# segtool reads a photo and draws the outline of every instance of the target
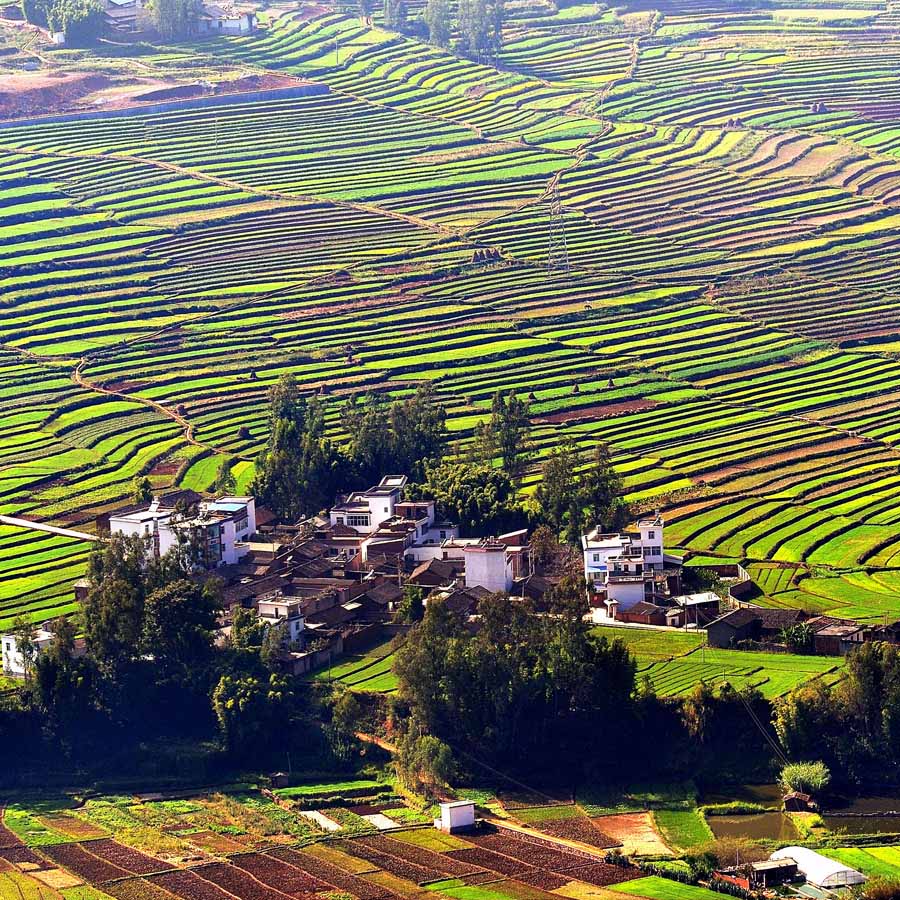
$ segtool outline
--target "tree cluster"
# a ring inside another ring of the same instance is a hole
[[[435,500],[437,512],[440,517],[459,524],[461,531],[466,534],[480,536],[499,533],[524,523],[524,515],[516,500],[515,488],[508,474],[503,470],[484,464],[445,460],[427,466],[423,482],[410,488],[408,492],[411,499],[426,498]]]
[[[104,32],[105,22],[103,7],[97,0],[22,0],[22,10],[27,22],[48,28],[51,32],[61,32],[65,34],[67,44],[74,47],[83,47],[93,45]]]
[[[176,745],[179,740],[208,745],[227,768],[253,756],[257,761],[280,748],[298,747],[327,758],[329,750],[314,693],[306,693],[278,672],[278,656],[284,642],[279,630],[261,624],[254,610],[235,611],[231,640],[219,646],[214,640],[221,617],[221,582],[215,576],[200,582],[183,547],[155,559],[141,537],[114,535],[90,557],[87,594],[78,617],[52,622],[54,637],[48,649],[36,653],[33,624],[16,623],[16,642],[26,661],[29,678],[12,704],[0,709],[0,734],[9,727],[14,737],[0,751],[0,757],[8,753],[20,766],[43,751],[52,754],[54,762],[88,765],[110,760],[116,750],[126,755],[144,744]],[[83,633],[85,653],[76,653],[76,634]]]
[[[258,500],[284,520],[294,521],[305,515],[317,512],[332,500],[336,489],[340,483],[341,457],[325,435],[324,410],[315,395],[308,398],[300,394],[294,376],[287,374],[269,389],[269,439],[257,462],[255,479],[251,490]]]
[[[154,26],[164,40],[174,40],[188,37],[195,29],[197,17],[201,10],[200,0],[152,0],[150,8]]]
[[[502,28],[504,17],[504,0],[460,0],[457,7],[457,20],[452,22],[450,6],[446,0],[428,0],[423,15],[423,20],[427,29],[429,42],[440,47],[449,47],[454,27],[458,36],[454,49],[461,54],[477,60],[494,59],[502,48]]]
[[[438,460],[444,451],[446,411],[429,384],[421,386],[408,398],[389,403],[379,395],[351,396],[342,407],[341,420],[349,438],[345,447],[338,448],[326,437],[324,407],[314,395],[308,398],[300,394],[293,376],[287,373],[269,391],[269,439],[257,462],[255,479],[251,489],[255,496],[283,520],[292,521],[317,512],[331,503],[337,492],[370,485],[388,472],[403,472],[421,478],[429,461]]]
[[[401,706],[406,713],[401,773],[420,786],[440,782],[448,752],[454,765],[483,774],[483,767],[507,774],[535,775],[569,784],[581,777],[607,782],[632,777],[634,770],[651,766],[655,778],[677,780],[689,777],[766,777],[772,753],[748,712],[748,705],[761,720],[769,718],[769,705],[754,691],[740,695],[726,685],[717,692],[702,684],[686,699],[657,699],[648,682],[636,683],[636,663],[622,642],[595,635],[583,619],[585,604],[584,584],[573,579],[560,585],[548,614],[538,614],[526,603],[499,597],[485,598],[478,607],[478,625],[474,628],[439,600],[430,599],[422,620],[411,629],[395,660]],[[627,771],[609,770],[608,759],[628,758]],[[441,743],[426,747],[420,744],[425,734]],[[437,772],[429,766],[429,759],[441,761]]]
[[[893,645],[879,642],[863,643],[848,656],[844,679],[832,688],[817,679],[806,683],[774,703],[774,725],[779,738],[791,758],[798,761],[821,760],[834,772],[857,783],[896,780],[900,773],[900,649]]]
[[[603,531],[614,532],[624,527],[630,516],[629,509],[622,496],[621,480],[611,463],[608,447],[602,443],[597,445],[592,462],[586,467],[582,466],[577,447],[572,443],[567,443],[553,451],[542,467],[542,478],[535,495],[543,519],[557,534],[561,534],[570,544],[577,544],[587,527],[599,526]]]
[[[423,621],[412,629],[395,662],[402,699],[410,706],[411,720],[421,732],[445,741],[456,753],[472,752],[475,748],[485,762],[506,767],[539,766],[543,763],[580,765],[589,753],[597,724],[607,716],[628,717],[634,685],[635,665],[622,643],[592,638],[579,615],[539,616],[503,597],[484,598],[479,607],[480,626],[473,637],[462,620],[439,600],[430,600]]]

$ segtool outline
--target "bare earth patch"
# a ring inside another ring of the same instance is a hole
[[[671,850],[665,845],[653,826],[652,818],[649,812],[636,812],[594,818],[594,821],[603,832],[621,842],[624,854],[647,855],[671,855]]]

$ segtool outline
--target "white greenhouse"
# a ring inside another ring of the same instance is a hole
[[[822,888],[837,888],[864,883],[866,879],[863,874],[838,862],[806,848],[793,846],[780,849],[771,855],[771,859],[793,859],[797,864],[798,870],[812,886]]]

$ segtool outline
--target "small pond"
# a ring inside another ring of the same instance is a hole
[[[851,798],[836,798],[829,803],[822,813],[823,820],[828,830],[850,834],[869,834],[900,833],[900,793],[887,795]],[[887,815],[887,813],[897,813],[897,815]]]
[[[700,804],[705,805],[722,804],[736,801],[757,803],[765,806],[780,807],[783,791],[777,783],[765,783],[763,784],[753,784],[731,785],[702,792]]]
[[[733,837],[787,841],[797,838],[798,834],[790,818],[777,811],[744,815],[710,816],[706,820],[716,838]]]

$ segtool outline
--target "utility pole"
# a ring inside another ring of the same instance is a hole
[[[560,272],[568,278],[570,274],[570,270],[564,219],[559,193],[558,181],[554,181],[551,188],[550,199],[550,215],[548,245],[547,264],[548,273]]]

